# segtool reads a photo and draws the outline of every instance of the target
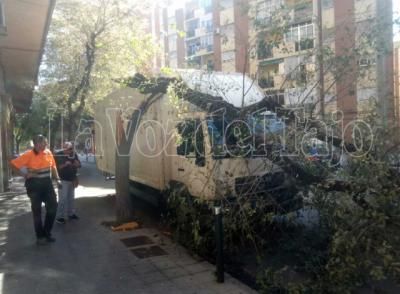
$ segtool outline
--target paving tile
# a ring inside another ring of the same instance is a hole
[[[145,258],[149,258],[159,256],[165,256],[169,254],[159,246],[158,245],[154,245],[152,246],[145,247],[133,248],[129,250],[137,257],[141,259]]]
[[[197,263],[184,266],[184,267],[189,273],[194,274],[204,272],[210,272],[215,271],[215,267],[214,269],[210,264],[203,262],[199,262],[201,263]]]
[[[141,274],[145,274],[156,271],[160,271],[159,270],[154,264],[149,261],[145,261],[147,262],[141,262],[139,263],[133,262],[132,261],[130,266],[135,273],[141,275]]]
[[[131,237],[123,238],[120,239],[123,244],[127,247],[134,247],[146,245],[155,243],[152,239],[147,236],[135,236]]]
[[[178,263],[177,265],[174,260],[173,260],[168,256],[159,256],[161,257],[156,257],[150,258],[150,261],[158,268],[162,270],[165,269],[169,268],[178,267]]]
[[[168,281],[168,278],[160,272],[159,271],[155,271],[145,274],[141,275],[137,275],[138,279],[139,279],[148,285],[152,285],[156,283],[164,282]]]
[[[110,197],[81,197],[82,188],[77,194],[76,206],[79,212],[83,212],[79,221],[69,222],[64,226],[55,225],[54,232],[57,242],[48,246],[39,247],[35,245],[35,239],[32,227],[32,218],[29,208],[29,199],[24,195],[1,205],[0,212],[4,210],[8,218],[0,217],[0,226],[4,227],[0,232],[0,268],[2,283],[2,294],[20,294],[24,293],[41,294],[102,294],[117,293],[122,294],[189,293],[194,294],[213,293],[253,293],[252,291],[227,275],[227,283],[220,285],[215,282],[214,266],[188,254],[186,249],[176,244],[154,228],[146,227],[127,232],[113,232],[108,228],[100,225],[101,221],[114,219],[114,207]],[[168,255],[141,259],[138,258],[119,240],[139,236],[146,236],[168,253]],[[103,182],[96,179],[94,165],[90,168],[84,162],[81,183],[85,185],[85,175],[92,179],[84,190],[89,190]]]
[[[136,294],[136,289],[144,289],[148,286],[147,285],[139,276],[135,275],[134,274],[131,278],[120,283],[119,284],[120,289],[124,292],[129,292],[130,290],[130,293],[135,292]]]
[[[183,293],[177,286],[172,283],[168,281],[167,282],[163,282],[155,284],[150,286],[149,289],[153,294],[175,294],[175,293],[179,294]]]
[[[199,272],[192,275],[193,278],[196,282],[197,283],[201,284],[206,283],[215,283],[216,285],[216,277],[214,272],[210,271],[202,271],[204,272]]]
[[[162,274],[164,274],[167,278],[172,279],[184,276],[187,276],[191,274],[185,269],[181,267],[175,267],[173,268],[168,268],[161,270]]]
[[[189,275],[190,276],[185,276],[171,279],[170,281],[178,288],[184,291],[189,291],[195,290],[201,286],[197,284],[195,278],[194,280],[193,276]]]
[[[217,293],[214,289],[205,287],[200,287],[196,289],[191,291],[190,293],[195,294],[217,294]],[[224,292],[227,293],[231,294],[229,292],[229,291]]]

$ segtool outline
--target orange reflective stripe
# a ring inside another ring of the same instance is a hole
[[[52,167],[55,167],[55,161],[51,151],[46,149],[38,154],[34,154],[33,150],[27,152],[23,154],[17,158],[12,160],[11,164],[20,170],[23,166],[33,171],[44,169],[48,169]]]

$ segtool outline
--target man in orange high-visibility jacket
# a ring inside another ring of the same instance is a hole
[[[22,175],[25,179],[25,185],[28,197],[30,198],[34,224],[38,245],[43,245],[47,243],[53,242],[56,240],[51,236],[51,232],[54,222],[57,209],[57,201],[55,192],[52,183],[52,175],[60,185],[60,180],[58,175],[54,158],[50,150],[46,148],[47,144],[47,139],[42,135],[36,135],[33,139],[34,148],[26,152],[17,158],[12,160],[11,163],[12,167]],[[42,223],[41,208],[42,202],[45,203],[46,213],[44,225]]]

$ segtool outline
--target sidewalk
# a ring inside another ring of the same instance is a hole
[[[38,247],[35,243],[32,220],[28,199],[23,192],[0,194],[0,293],[7,294],[38,293],[46,294],[61,293],[81,294],[92,293],[251,293],[256,293],[227,274],[223,285],[216,283],[214,273],[215,267],[207,262],[195,259],[188,254],[184,248],[172,242],[155,229],[146,227],[127,232],[114,232],[100,224],[103,220],[113,220],[113,198],[107,195],[113,183],[104,182],[102,177],[95,172],[93,163],[83,163],[81,185],[78,190],[77,208],[81,219],[77,221],[71,221],[64,225],[55,224],[53,234],[56,239],[56,243]],[[24,190],[21,182],[13,182],[14,189]],[[101,195],[93,196],[93,189],[97,192],[106,191]],[[105,187],[96,187],[94,179]]]

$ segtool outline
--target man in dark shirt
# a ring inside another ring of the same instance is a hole
[[[60,224],[66,224],[65,215],[67,215],[70,220],[77,219],[79,218],[76,214],[74,205],[75,189],[78,185],[77,170],[82,166],[71,142],[66,142],[63,149],[55,154],[55,158],[58,172],[61,180],[61,187],[59,190],[59,197],[57,214],[56,218],[56,222]]]

